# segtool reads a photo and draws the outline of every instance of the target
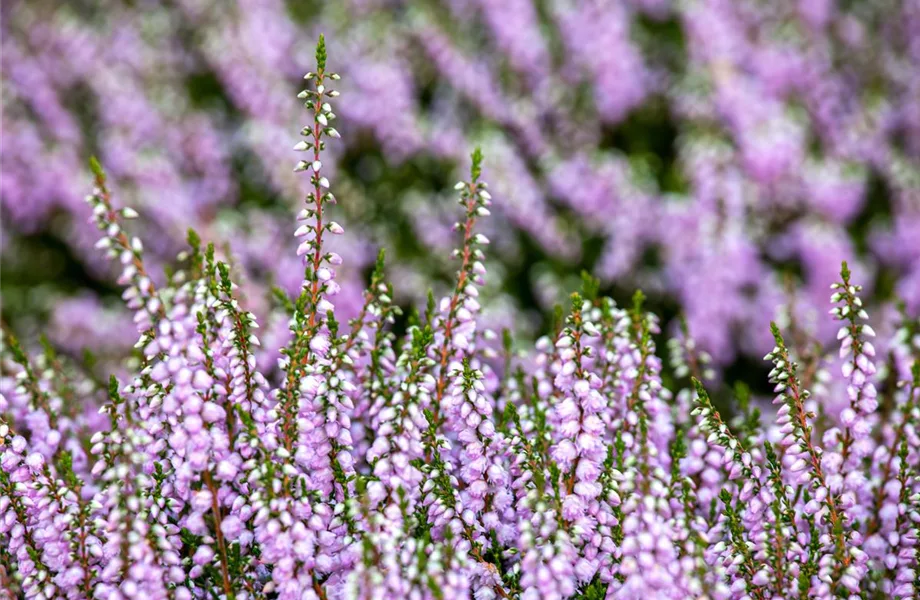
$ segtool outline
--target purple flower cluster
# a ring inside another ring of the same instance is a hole
[[[169,3],[102,0],[91,7],[40,0],[11,0],[3,12],[4,149],[0,153],[0,200],[5,258],[25,253],[21,238],[41,232],[57,239],[97,283],[108,276],[74,182],[87,179],[83,156],[97,151],[126,201],[142,211],[148,263],[156,274],[181,250],[189,225],[208,240],[229,245],[238,283],[270,327],[284,320],[280,310],[270,316],[272,284],[296,294],[301,277],[286,230],[287,200],[306,192],[310,184],[284,168],[288,135],[299,121],[288,95],[308,52],[297,40],[333,29],[353,100],[341,108],[339,128],[349,140],[326,155],[323,174],[339,181],[351,200],[339,219],[357,235],[333,243],[344,262],[337,272],[338,304],[349,318],[362,307],[362,274],[372,268],[378,247],[402,249],[392,275],[401,305],[423,301],[430,281],[448,272],[440,256],[451,214],[423,182],[376,183],[383,168],[452,168],[463,160],[463,149],[479,144],[490,158],[486,171],[497,200],[483,232],[501,246],[492,271],[523,273],[521,288],[494,301],[490,322],[508,325],[509,315],[527,311],[516,327],[533,334],[536,315],[558,303],[573,284],[570,274],[586,267],[607,286],[643,287],[655,301],[676,302],[685,310],[689,331],[720,367],[740,353],[759,357],[772,345],[768,327],[786,296],[786,273],[794,272],[792,318],[813,323],[821,343],[832,341],[834,325],[818,318],[843,254],[872,299],[903,298],[914,315],[920,307],[920,85],[914,74],[920,59],[920,13],[915,0],[857,3],[820,0],[654,0],[537,2],[532,0],[452,0],[441,2],[350,0],[301,8],[280,0],[185,0]],[[114,357],[127,347],[128,320],[80,335],[91,348]],[[48,336],[67,338],[76,309],[97,317],[94,302],[48,302],[56,326]],[[283,331],[263,340],[276,350],[287,343]],[[381,158],[363,156],[370,146]],[[713,291],[704,301],[696,290]]]
[[[4,335],[0,405],[0,582],[13,598],[159,599],[588,598],[919,598],[920,586],[920,323],[907,317],[888,341],[876,339],[846,262],[833,289],[831,314],[842,323],[838,358],[793,326],[789,343],[774,323],[772,351],[775,418],[761,418],[759,406],[739,387],[737,415],[724,420],[702,382],[716,375],[686,328],[669,344],[674,376],[666,378],[655,344],[661,328],[639,292],[627,309],[598,294],[599,283],[588,275],[570,310],[530,353],[515,350],[511,334],[499,336],[481,320],[480,289],[486,284],[486,236],[477,231],[496,199],[483,179],[483,155],[473,152],[470,178],[456,186],[464,217],[453,226],[460,239],[454,289],[408,316],[401,336],[381,253],[355,318],[339,323],[337,269],[344,259],[326,244],[344,228],[331,219],[336,201],[324,162],[327,143],[339,137],[333,105],[339,75],[328,70],[323,37],[302,98],[310,118],[295,149],[306,156],[294,169],[309,174],[308,190],[295,233],[304,273],[296,299],[279,292],[291,332],[281,352],[259,346],[258,322],[222,253],[191,230],[178,269],[157,286],[152,280],[142,244],[123,223],[138,213],[116,207],[104,172],[93,160],[96,188],[88,199],[101,250],[121,267],[119,282],[139,333],[135,350],[106,385],[46,347],[31,357],[8,331]],[[277,371],[260,368],[265,352],[276,357]]]

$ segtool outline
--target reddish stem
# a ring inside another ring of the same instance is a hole
[[[452,346],[452,340],[451,336],[454,325],[455,313],[462,292],[466,283],[467,273],[472,253],[472,233],[476,220],[475,213],[477,185],[474,181],[469,187],[470,198],[466,207],[467,211],[467,216],[464,226],[464,232],[462,260],[456,287],[451,297],[447,316],[445,320],[444,337],[440,351],[439,362],[440,369],[436,385],[435,402],[433,408],[434,421],[438,424],[440,404],[446,388],[447,378],[447,368]]]

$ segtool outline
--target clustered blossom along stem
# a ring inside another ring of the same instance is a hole
[[[93,220],[97,226],[105,235],[96,244],[97,249],[105,250],[108,257],[119,261],[123,267],[118,283],[126,287],[123,297],[129,308],[136,310],[135,321],[140,331],[144,331],[155,324],[156,320],[164,315],[163,304],[156,291],[155,287],[144,266],[142,255],[143,245],[138,237],[129,238],[118,219],[133,219],[138,217],[137,212],[128,206],[118,211],[113,208],[105,174],[95,158],[91,158],[90,163],[95,179],[95,190],[86,198],[93,210]]]
[[[462,231],[462,247],[454,251],[454,257],[459,257],[461,262],[457,277],[455,289],[449,299],[442,301],[439,329],[444,332],[440,348],[436,353],[438,371],[433,412],[435,419],[439,419],[440,403],[444,396],[451,359],[456,351],[466,352],[471,345],[475,327],[474,315],[478,308],[478,292],[474,284],[481,285],[485,268],[482,262],[483,252],[476,246],[490,243],[484,235],[473,232],[478,217],[490,215],[488,207],[491,203],[491,196],[485,183],[480,181],[483,157],[478,147],[472,155],[470,183],[459,182],[454,188],[460,192],[459,202],[465,209],[465,220],[454,224],[454,229]]]
[[[822,556],[820,564],[824,582],[829,584],[831,592],[841,581],[840,572],[847,570],[847,588],[854,587],[851,565],[853,549],[847,539],[857,537],[858,533],[846,531],[849,518],[844,511],[839,490],[831,489],[824,471],[823,452],[812,440],[814,413],[806,409],[805,404],[811,394],[802,388],[797,376],[797,365],[792,359],[778,327],[771,323],[776,346],[770,356],[775,365],[771,375],[771,382],[775,384],[778,395],[774,402],[781,405],[778,422],[783,425],[783,444],[787,456],[792,462],[789,469],[796,474],[795,483],[812,494],[817,501],[826,507],[826,516],[823,509],[819,509],[819,513],[826,517],[830,528],[829,534],[832,540],[833,558]],[[826,571],[832,567],[838,576],[828,578]]]
[[[328,283],[334,275],[321,268],[326,263],[333,265],[338,262],[334,257],[323,253],[323,235],[327,230],[333,234],[342,234],[342,228],[335,222],[324,223],[323,211],[326,204],[335,204],[335,198],[328,190],[330,181],[321,174],[321,153],[325,146],[324,137],[339,137],[337,130],[328,124],[335,118],[331,105],[325,99],[338,97],[338,91],[326,89],[326,77],[334,81],[339,79],[339,74],[326,73],[326,51],[324,39],[322,35],[316,49],[317,71],[308,73],[303,79],[315,82],[315,89],[304,91],[298,96],[306,100],[305,107],[312,112],[313,123],[304,128],[302,134],[309,137],[310,141],[301,141],[294,148],[298,151],[313,151],[312,161],[299,161],[294,171],[310,170],[313,189],[307,199],[308,208],[301,213],[302,220],[314,219],[314,225],[302,225],[294,235],[307,237],[298,249],[298,255],[313,253],[309,260],[304,284],[309,294],[307,327],[312,330],[318,319],[323,319],[332,307],[328,302],[322,302],[322,294],[328,291]]]
[[[850,284],[850,270],[844,261],[841,273],[842,282],[833,284],[833,289],[840,289],[831,298],[832,302],[839,302],[843,305],[835,308],[830,312],[848,324],[841,328],[837,338],[841,341],[840,357],[847,360],[842,367],[843,376],[849,379],[847,394],[850,400],[850,407],[842,416],[845,431],[841,440],[841,450],[842,464],[848,466],[854,443],[864,440],[868,437],[870,425],[867,417],[877,409],[876,388],[869,380],[876,371],[873,361],[875,354],[874,346],[863,338],[874,337],[875,333],[871,326],[858,322],[869,317],[862,307],[862,301],[856,294],[862,290],[861,286]],[[864,455],[861,449],[857,448],[857,456]]]
[[[719,377],[686,329],[670,344],[674,381],[657,354],[658,319],[646,310],[641,292],[626,309],[601,296],[591,276],[533,353],[517,352],[508,333],[499,360],[494,335],[478,323],[488,240],[474,229],[490,204],[480,151],[474,151],[469,180],[456,185],[465,219],[458,224],[460,269],[449,296],[408,317],[402,338],[381,252],[358,313],[342,331],[335,308],[337,255],[324,249],[323,232],[342,233],[330,214],[334,201],[320,161],[325,138],[335,137],[327,56],[321,37],[310,88],[302,93],[311,119],[296,150],[313,152],[296,170],[310,172],[312,188],[297,231],[306,274],[298,298],[278,297],[289,310],[291,337],[274,370],[261,368],[258,323],[233,281],[233,269],[192,231],[181,269],[155,290],[141,257],[141,243],[125,234],[117,218],[136,216],[130,209],[116,210],[101,169],[94,161],[97,188],[90,200],[106,253],[124,266],[119,282],[140,329],[138,352],[106,387],[49,348],[35,358],[5,329],[0,374],[0,580],[8,597],[119,600],[123,598],[313,600],[399,598],[634,599],[920,598],[920,324],[904,315],[898,333],[880,347],[890,358],[886,384],[876,381],[874,333],[846,262],[833,289],[834,316],[842,322],[839,354],[841,378],[815,376],[814,392],[802,383],[797,353],[772,324],[775,424],[762,423],[760,401],[739,385],[737,415],[723,418],[701,379],[714,386]]]

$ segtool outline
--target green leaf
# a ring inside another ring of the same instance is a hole
[[[471,156],[471,180],[474,184],[477,182],[481,174],[482,167],[483,155],[480,147],[476,147]]]
[[[316,54],[315,54],[318,72],[321,73],[325,70],[327,56],[324,35],[320,34],[316,49]]]
[[[106,175],[98,159],[94,156],[90,156],[89,161],[89,165],[91,170],[96,178],[98,183],[104,183],[106,179]]]

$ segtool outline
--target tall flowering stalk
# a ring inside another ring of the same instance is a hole
[[[478,148],[473,152],[469,182],[458,182],[454,188],[460,192],[458,201],[464,209],[464,221],[455,223],[454,228],[462,233],[462,247],[453,251],[453,257],[461,260],[453,293],[441,301],[439,309],[440,313],[435,323],[436,329],[441,335],[440,347],[434,353],[437,371],[433,412],[435,420],[439,419],[441,401],[444,396],[452,367],[452,361],[456,361],[456,354],[464,354],[472,349],[476,327],[475,315],[479,309],[477,286],[482,286],[485,273],[484,255],[479,246],[488,245],[489,239],[473,231],[478,218],[490,215],[491,196],[485,182],[480,181],[483,156]]]
[[[840,373],[802,377],[798,354],[773,324],[774,412],[737,386],[738,414],[723,417],[700,379],[719,380],[687,331],[670,346],[675,378],[665,370],[656,345],[660,327],[637,292],[631,307],[618,307],[591,277],[531,353],[515,350],[509,333],[498,361],[490,332],[481,325],[479,291],[485,272],[487,238],[475,230],[490,204],[481,151],[473,152],[470,179],[457,185],[463,213],[458,276],[449,295],[400,322],[381,254],[356,317],[341,325],[334,302],[339,256],[325,249],[324,235],[343,233],[329,213],[335,202],[321,162],[326,140],[335,137],[327,56],[321,37],[310,88],[302,93],[311,120],[295,150],[311,153],[296,169],[309,172],[311,189],[296,232],[305,273],[297,299],[278,294],[290,317],[291,338],[273,369],[264,370],[258,320],[234,281],[235,267],[193,231],[175,271],[154,289],[139,242],[125,232],[120,220],[136,213],[118,208],[97,163],[92,220],[104,233],[98,246],[121,265],[125,302],[135,311],[140,336],[135,353],[106,384],[48,346],[36,357],[4,329],[0,382],[0,579],[11,597],[220,599],[545,598],[918,598],[920,565],[920,323],[905,316],[891,342],[877,341],[889,357],[884,381],[876,380],[874,333],[846,263],[831,298],[840,329],[838,357]],[[822,385],[814,397],[803,381]]]
[[[143,258],[143,244],[137,236],[128,237],[121,220],[138,218],[138,212],[128,206],[117,211],[113,208],[111,194],[108,188],[106,176],[97,160],[93,157],[90,162],[95,181],[95,187],[92,194],[86,198],[92,210],[92,219],[95,224],[104,234],[95,245],[95,249],[104,250],[108,258],[117,260],[123,266],[117,282],[126,288],[122,295],[128,307],[135,311],[134,321],[140,332],[148,331],[164,314],[164,306],[152,280],[145,269]]]
[[[321,34],[316,51],[317,72],[306,73],[304,80],[314,83],[314,89],[303,90],[298,97],[305,100],[304,104],[313,119],[301,132],[307,139],[298,143],[293,149],[313,154],[311,159],[298,161],[294,171],[309,171],[312,189],[307,198],[307,207],[299,215],[299,219],[309,221],[295,232],[295,236],[303,240],[297,250],[297,255],[307,255],[304,287],[308,293],[307,316],[307,327],[312,328],[334,308],[324,295],[335,295],[336,285],[328,283],[334,278],[334,272],[330,267],[340,262],[334,255],[324,252],[323,236],[327,231],[335,236],[343,233],[342,227],[333,221],[324,218],[324,209],[335,202],[335,197],[328,190],[330,186],[329,180],[321,174],[322,164],[321,159],[326,137],[337,138],[340,134],[329,124],[336,117],[328,100],[338,96],[338,92],[327,88],[327,80],[336,81],[341,78],[337,73],[326,73],[326,51],[324,38]]]

